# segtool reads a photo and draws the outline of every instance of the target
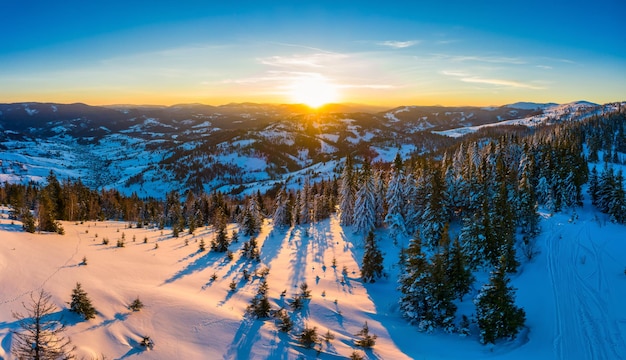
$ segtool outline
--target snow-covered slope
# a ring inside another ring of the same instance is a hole
[[[499,126],[521,126],[532,127],[547,124],[559,123],[566,121],[578,121],[583,120],[595,115],[600,115],[607,112],[616,111],[619,106],[626,106],[626,103],[614,103],[602,105],[595,104],[584,101],[580,101],[571,103],[559,105],[543,104],[531,104],[532,106],[537,105],[546,105],[541,107],[541,113],[527,117],[503,121],[477,126],[464,127],[441,131],[432,131],[434,133],[455,138],[460,137],[467,134],[474,133],[482,129]],[[526,103],[522,103],[522,107],[527,107]]]
[[[67,235],[23,233],[19,223],[7,219],[7,209],[0,212],[0,358],[11,359],[12,332],[19,328],[10,313],[21,310],[21,303],[29,300],[30,291],[46,289],[68,324],[67,333],[77,347],[78,355],[89,358],[104,355],[109,359],[248,359],[347,358],[355,349],[354,336],[367,320],[371,332],[378,336],[375,347],[363,353],[370,359],[620,359],[626,352],[626,308],[622,307],[626,292],[626,256],[625,227],[608,222],[606,216],[596,211],[587,203],[575,213],[544,214],[541,223],[542,232],[537,241],[538,254],[532,261],[523,263],[511,283],[517,290],[516,303],[526,310],[527,326],[514,342],[500,342],[494,346],[480,346],[475,323],[468,337],[437,332],[422,333],[402,319],[397,304],[398,247],[387,241],[386,230],[379,230],[377,237],[385,255],[385,267],[388,277],[373,284],[364,284],[359,278],[359,266],[363,253],[363,238],[340,224],[336,216],[318,223],[286,229],[275,228],[267,221],[257,238],[261,249],[259,263],[247,260],[238,251],[246,237],[230,245],[235,257],[229,262],[223,254],[197,251],[201,238],[208,242],[214,237],[212,228],[200,228],[195,234],[172,238],[169,230],[127,228],[127,223],[109,222],[63,223]],[[312,292],[312,298],[305,308],[290,314],[296,326],[289,335],[278,331],[274,319],[255,320],[245,316],[245,310],[261,281],[260,275],[244,281],[243,270],[253,273],[265,267],[269,268],[269,298],[273,309],[289,308],[287,300],[299,291],[298,286],[306,281]],[[95,319],[83,321],[65,309],[75,283],[80,281],[98,311]],[[320,335],[330,330],[336,338],[309,351],[298,344],[297,334],[304,326],[315,327]],[[459,305],[458,316],[473,314],[471,299],[488,275],[479,275],[473,290]],[[138,344],[142,336],[150,336],[155,342],[154,350],[145,350]],[[126,307],[138,296],[146,306],[139,312],[132,312]],[[127,245],[120,249],[113,244],[124,236]],[[235,282],[236,291],[229,291],[230,282]],[[79,265],[84,255],[89,265]],[[104,237],[111,241],[109,245],[101,244]]]

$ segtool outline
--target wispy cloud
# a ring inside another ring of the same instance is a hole
[[[436,59],[441,60],[446,60],[452,62],[477,62],[497,64],[505,64],[520,65],[527,64],[527,61],[516,57],[492,56],[459,55],[437,54],[432,54]]]
[[[453,71],[442,71],[441,73],[444,75],[457,78],[460,81],[468,83],[476,83],[483,84],[506,87],[515,88],[523,88],[527,89],[540,90],[545,88],[543,87],[532,84],[517,81],[505,79],[485,78],[468,74],[463,72]]]
[[[390,47],[395,49],[399,49],[411,47],[420,43],[420,41],[418,40],[412,40],[408,41],[388,41],[378,42],[377,45],[385,46]]]
[[[543,87],[511,80],[499,79],[488,79],[476,77],[471,77],[469,78],[461,78],[460,80],[464,82],[473,83],[477,83],[493,85],[509,87],[518,88],[524,88],[537,90],[544,89]]]
[[[535,67],[547,70],[550,70],[554,68],[552,66],[544,65],[538,65]]]
[[[259,63],[270,66],[275,67],[291,68],[296,67],[321,68],[347,57],[347,55],[335,53],[315,53],[313,54],[309,54],[303,55],[299,54],[284,56],[281,55],[268,57],[258,59]]]

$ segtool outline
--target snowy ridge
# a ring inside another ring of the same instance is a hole
[[[580,121],[596,115],[617,110],[619,104],[611,104],[599,105],[583,101],[565,104],[547,106],[543,109],[541,114],[524,118],[502,121],[494,123],[477,126],[473,126],[440,131],[432,131],[436,134],[457,138],[469,134],[474,133],[482,129],[492,127],[511,125],[533,127],[546,124],[552,124],[567,121]],[[626,103],[621,103],[625,107]]]

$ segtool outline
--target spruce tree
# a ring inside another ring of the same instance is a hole
[[[221,252],[225,252],[228,250],[229,242],[228,236],[226,228],[227,224],[226,223],[226,217],[220,207],[218,209],[215,222],[216,232],[216,236],[214,240],[211,245],[211,247],[214,251]]]
[[[360,174],[359,188],[356,194],[356,198],[354,206],[354,218],[353,222],[354,226],[354,232],[365,234],[374,229],[376,221],[376,202],[374,194],[374,182],[369,163],[365,162],[361,171]]]
[[[29,209],[26,208],[21,211],[21,219],[23,224],[23,228],[26,232],[33,233],[36,231],[35,217],[32,214]]]
[[[426,290],[430,275],[430,265],[422,250],[421,237],[417,233],[410,242],[406,252],[407,261],[404,270],[399,277],[399,289],[401,292],[399,303],[402,314],[412,323],[418,323],[422,320],[422,316],[426,306],[426,297],[430,295]]]
[[[82,316],[86,320],[90,319],[95,318],[96,311],[86,293],[82,288],[81,284],[77,282],[75,287],[72,292],[70,306],[70,311],[74,312]]]
[[[278,194],[276,200],[276,208],[273,215],[273,219],[275,226],[280,227],[286,227],[290,226],[292,221],[291,216],[289,209],[289,201],[288,196],[284,189],[281,189]]]
[[[365,246],[365,251],[362,262],[361,277],[364,282],[368,282],[373,283],[378,278],[382,277],[383,273],[383,256],[377,245],[376,240],[372,231],[370,231],[366,239]]]
[[[453,293],[457,297],[462,301],[464,295],[468,294],[474,278],[467,264],[466,257],[460,244],[458,237],[454,241],[450,253],[450,260],[448,266],[448,271]]]
[[[347,226],[352,225],[354,218],[355,186],[354,172],[351,155],[347,155],[346,159],[341,177],[341,183],[339,191],[340,201],[340,223]]]
[[[376,344],[377,335],[370,334],[369,327],[366,320],[361,330],[355,335],[357,338],[354,343],[357,346],[365,348],[371,348]]]
[[[385,223],[389,229],[391,237],[396,244],[398,237],[403,236],[406,232],[405,216],[404,211],[405,210],[404,177],[401,171],[401,158],[400,161],[400,165],[395,166],[387,189],[386,200],[388,208],[385,219]]]
[[[506,275],[506,260],[502,257],[499,265],[492,273],[489,283],[482,287],[474,301],[477,311],[477,320],[480,331],[480,340],[483,344],[492,343],[501,338],[514,338],[524,325],[525,319],[525,311],[514,304],[514,288],[508,285],[510,281]]]

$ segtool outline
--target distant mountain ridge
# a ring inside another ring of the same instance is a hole
[[[24,103],[0,104],[0,181],[19,182],[42,181],[51,170],[60,177],[80,178],[90,186],[98,188],[116,188],[125,193],[159,197],[172,190],[216,190],[238,194],[252,187],[269,189],[286,183],[298,187],[304,176],[316,180],[334,177],[346,154],[359,154],[374,160],[391,161],[397,152],[407,158],[410,154],[433,151],[455,141],[455,137],[476,131],[486,126],[513,125],[535,126],[539,124],[576,119],[610,110],[616,104],[598,105],[582,101],[561,105],[549,104],[517,103],[493,108],[426,106],[404,106],[371,113],[355,104],[332,104],[314,111],[304,105],[240,103],[217,106],[198,104],[183,104],[171,106],[131,105],[93,106],[82,104]]]

